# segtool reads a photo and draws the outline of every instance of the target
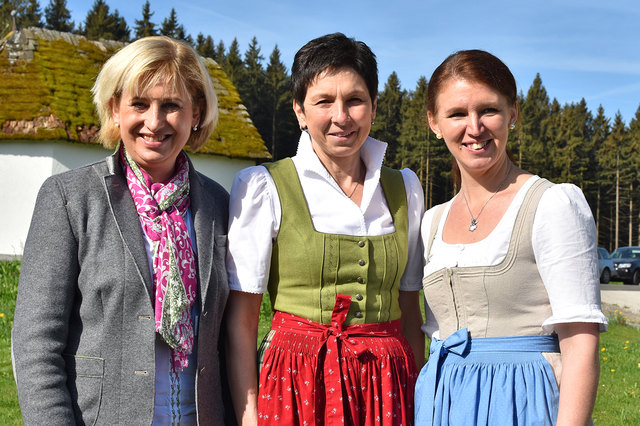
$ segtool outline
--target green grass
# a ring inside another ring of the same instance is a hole
[[[21,415],[17,400],[17,392],[12,370],[10,352],[10,335],[13,322],[13,316],[17,291],[17,286],[20,269],[20,262],[16,261],[0,261],[0,424],[5,425],[21,424]]]
[[[601,371],[599,387],[593,418],[595,425],[640,424],[640,330],[626,325],[625,320],[614,312],[610,318],[609,332],[601,334]],[[8,425],[21,424],[20,412],[17,401],[16,389],[11,367],[10,354],[10,332],[12,325],[20,263],[16,261],[0,262],[0,425]],[[269,297],[263,297],[259,333],[259,342],[269,329],[271,313]]]
[[[620,323],[614,312],[610,320],[609,332],[601,334],[600,353],[601,368],[599,386],[593,418],[596,425],[607,425],[640,424],[640,330]]]

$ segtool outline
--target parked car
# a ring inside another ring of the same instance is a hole
[[[612,278],[619,280],[627,284],[631,284],[638,285],[640,282],[640,246],[632,246],[628,247],[621,247],[615,250],[611,255],[613,260],[614,268],[612,272]]]
[[[600,283],[606,284],[609,283],[612,275],[612,271],[614,270],[613,261],[610,254],[606,248],[602,247],[598,247],[598,262],[600,279]]]

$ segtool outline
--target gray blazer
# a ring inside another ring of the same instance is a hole
[[[14,363],[20,405],[25,424],[152,424],[155,389],[155,344],[153,288],[141,226],[117,154],[105,160],[51,177],[45,181],[39,193],[24,250],[12,336]],[[190,168],[191,208],[196,237],[200,314],[198,325],[196,395],[199,424],[215,425],[224,423],[223,395],[219,349],[221,322],[228,294],[225,259],[228,212],[228,195],[224,188]]]

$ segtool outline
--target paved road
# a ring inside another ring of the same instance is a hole
[[[600,284],[602,303],[615,304],[621,307],[627,308],[640,315],[640,285],[630,285]]]

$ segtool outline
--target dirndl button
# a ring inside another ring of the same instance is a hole
[[[358,277],[356,281],[361,284],[364,284],[365,282],[364,278],[360,277]]]

